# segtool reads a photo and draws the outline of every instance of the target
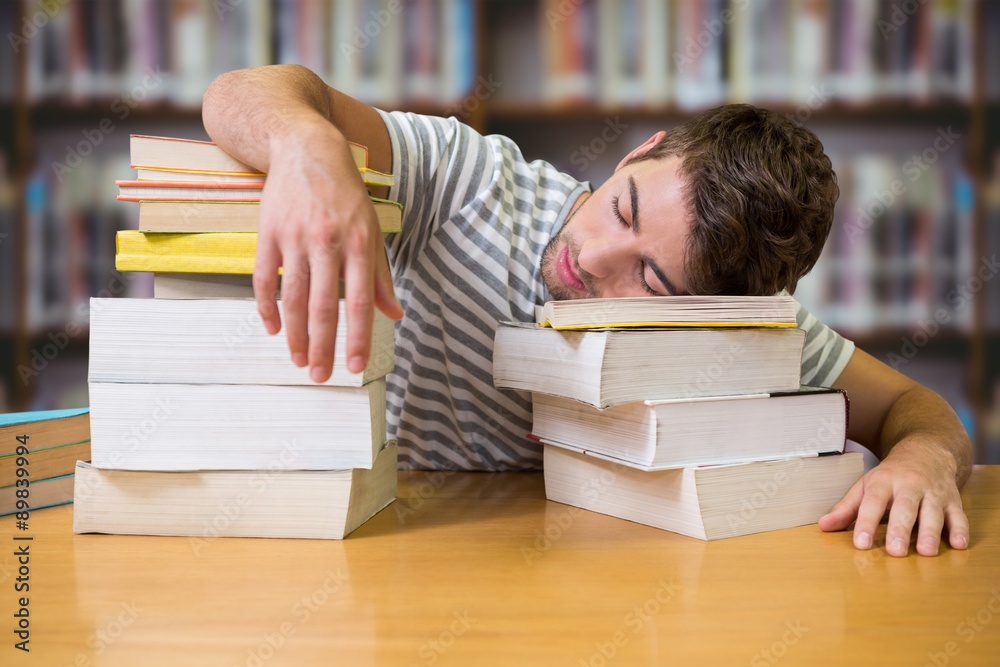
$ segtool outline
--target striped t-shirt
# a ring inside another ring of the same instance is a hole
[[[541,447],[524,436],[532,429],[530,394],[494,388],[492,374],[493,339],[499,320],[533,321],[534,307],[551,299],[541,277],[541,255],[550,237],[560,229],[577,198],[591,187],[541,161],[527,162],[511,139],[495,135],[485,137],[456,120],[399,112],[381,113],[391,137],[393,170],[396,182],[388,197],[403,204],[403,232],[387,237],[386,245],[394,276],[396,293],[406,313],[396,329],[396,370],[387,378],[388,434],[398,440],[401,467],[416,469],[494,470],[540,469]],[[828,386],[837,379],[853,352],[854,346],[799,307],[797,324],[807,332],[802,365],[802,383]]]

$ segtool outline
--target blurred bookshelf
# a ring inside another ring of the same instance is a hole
[[[31,0],[0,4],[0,30],[17,37],[0,63],[0,347],[7,362],[0,376],[0,410],[85,405],[88,297],[100,293],[134,296],[150,294],[148,278],[113,273],[114,231],[135,226],[134,211],[115,202],[114,179],[129,178],[128,133],[165,134],[205,139],[200,119],[200,95],[217,74],[242,67],[295,61],[314,70],[331,85],[377,107],[455,116],[483,132],[513,137],[527,157],[542,159],[599,186],[626,152],[659,129],[669,129],[704,108],[735,101],[755,103],[797,119],[818,132],[834,162],[841,188],[834,229],[823,257],[795,294],[813,312],[866,350],[947,397],[975,437],[977,462],[1000,462],[1000,281],[976,277],[1000,250],[1000,3],[984,0],[933,0],[917,3],[864,0]]]

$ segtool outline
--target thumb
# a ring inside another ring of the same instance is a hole
[[[836,531],[846,529],[856,518],[864,493],[864,477],[858,480],[838,503],[827,514],[820,518],[818,524],[820,529],[824,531]]]

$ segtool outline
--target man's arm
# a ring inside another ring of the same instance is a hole
[[[368,360],[374,307],[397,320],[403,313],[394,295],[391,275],[374,211],[348,148],[349,140],[368,147],[370,168],[391,172],[391,149],[387,129],[375,110],[331,88],[308,69],[293,64],[234,71],[219,76],[206,91],[203,101],[203,123],[210,137],[227,153],[268,174],[261,198],[257,254],[253,282],[258,308],[269,333],[276,334],[281,326],[276,303],[278,269],[282,269],[282,298],[287,340],[293,362],[299,367],[310,365],[310,378],[323,383],[331,374],[338,319],[339,283],[344,280],[348,322],[347,360],[350,371],[362,371]]]
[[[858,481],[845,496],[819,523],[821,529],[828,531],[845,529],[856,519],[853,540],[857,548],[870,549],[877,528],[887,508],[891,507],[886,536],[886,551],[893,556],[906,556],[914,523],[919,522],[917,552],[928,557],[938,553],[942,527],[947,528],[951,548],[964,549],[969,545],[969,524],[963,510],[959,490],[971,473],[971,444],[958,417],[941,397],[857,349],[834,385],[848,392],[851,407],[849,437],[871,449],[883,461]]]

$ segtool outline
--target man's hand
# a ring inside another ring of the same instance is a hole
[[[907,554],[914,525],[918,525],[916,549],[919,554],[925,556],[937,556],[943,527],[947,533],[950,546],[955,549],[966,549],[969,543],[969,522],[963,510],[956,477],[956,463],[954,457],[940,447],[919,436],[913,435],[895,445],[882,463],[862,477],[818,524],[823,531],[843,530],[856,520],[853,536],[854,547],[870,550],[879,524],[888,508],[889,518],[886,536],[886,550],[889,555],[901,557]]]
[[[340,283],[344,281],[348,323],[347,368],[358,373],[368,361],[374,306],[395,320],[404,315],[394,295],[391,275],[374,211],[349,150],[348,139],[368,147],[369,166],[380,171],[391,171],[391,147],[387,130],[377,110],[327,86],[316,74],[298,65],[274,65],[224,73],[214,80],[203,97],[202,115],[207,133],[223,150],[268,175],[261,197],[254,289],[259,311],[271,335],[282,328],[276,300],[279,267],[283,272],[282,299],[287,338],[293,362],[300,367],[309,366],[312,380],[324,383],[331,375],[338,322]]]
[[[362,372],[369,358],[374,306],[393,319],[402,318],[402,310],[394,295],[392,280],[377,219],[344,137],[331,123],[321,120],[304,122],[293,131],[272,138],[268,176],[261,197],[257,254],[253,282],[258,308],[269,334],[276,334],[282,326],[276,302],[279,266],[282,270],[281,294],[287,339],[292,361],[299,367],[309,366],[311,380],[320,383],[331,377],[338,321],[340,280],[344,280],[348,322],[347,365],[351,372]]]
[[[887,553],[894,556],[906,556],[914,525],[918,523],[917,553],[930,557],[938,553],[942,528],[947,528],[951,548],[966,549],[969,543],[969,522],[963,511],[959,491],[971,472],[971,443],[958,416],[941,397],[857,349],[834,385],[844,389],[850,397],[850,427],[848,437],[866,446],[883,460],[880,464],[861,478],[829,513],[820,519],[819,526],[823,531],[844,530],[856,519],[853,544],[860,549],[871,549],[877,527],[888,508],[889,514],[886,542]]]

